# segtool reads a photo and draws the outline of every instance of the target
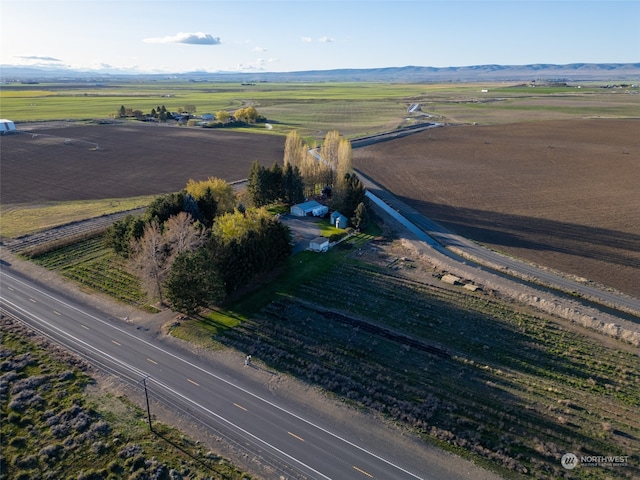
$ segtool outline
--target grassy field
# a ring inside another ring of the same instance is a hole
[[[223,458],[175,430],[154,420],[154,435],[149,430],[146,414],[126,399],[101,391],[75,358],[47,344],[10,320],[2,318],[2,328],[0,393],[2,413],[1,431],[3,448],[0,457],[0,478],[20,480],[40,478],[109,479],[134,478],[176,478],[205,479],[247,480],[251,477]]]
[[[108,199],[66,202],[48,202],[44,204],[22,204],[0,205],[0,237],[15,238],[51,228],[59,225],[127,210],[135,209],[146,205],[156,196],[145,196],[122,199]]]
[[[294,128],[307,139],[321,139],[328,130],[337,129],[348,137],[379,132],[425,118],[424,113],[439,121],[458,123],[506,123],[525,119],[582,118],[585,114],[620,118],[637,117],[637,101],[625,91],[601,88],[597,84],[578,86],[541,86],[533,88],[514,84],[407,84],[339,83],[303,84],[293,83],[245,85],[201,82],[193,83],[178,83],[166,81],[143,84],[42,84],[30,86],[6,84],[0,92],[0,116],[19,122],[27,122],[57,119],[91,119],[112,117],[122,105],[145,112],[164,104],[171,112],[188,105],[195,105],[198,113],[214,113],[220,110],[234,110],[242,106],[253,105],[273,123],[272,134],[284,134]],[[413,103],[421,103],[423,113],[409,115],[406,108]]]

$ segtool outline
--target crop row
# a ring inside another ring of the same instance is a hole
[[[317,277],[301,286],[297,293],[305,302],[291,298],[273,303],[256,317],[225,333],[223,340],[271,364],[414,429],[427,439],[463,449],[491,460],[506,469],[529,473],[540,478],[554,478],[562,474],[558,459],[564,451],[586,452],[617,451],[637,452],[637,439],[640,435],[640,415],[633,407],[640,402],[637,360],[632,354],[605,348],[558,325],[528,313],[512,311],[483,296],[463,295],[385,274],[382,270],[344,262],[326,276]],[[403,337],[442,348],[449,356],[435,355],[416,347]],[[605,471],[612,477],[638,474],[638,470]],[[371,322],[372,328],[364,328],[361,321]]]
[[[144,305],[145,296],[140,287],[139,280],[127,271],[125,261],[115,255],[112,251],[105,247],[101,236],[89,239],[48,252],[35,258],[34,261],[47,268],[58,271],[63,275],[91,289],[105,293],[121,301],[136,305]]]

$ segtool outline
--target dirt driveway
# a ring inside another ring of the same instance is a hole
[[[293,250],[293,254],[304,250],[309,247],[309,242],[313,239],[321,235],[321,231],[317,224],[320,218],[315,217],[300,217],[290,214],[280,216],[281,221],[290,228],[291,232],[292,241],[294,245]]]

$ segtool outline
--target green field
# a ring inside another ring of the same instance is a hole
[[[171,112],[189,105],[196,105],[196,114],[211,113],[252,105],[273,124],[273,134],[285,134],[293,128],[309,139],[321,139],[326,131],[336,129],[348,137],[380,132],[418,121],[435,121],[459,123],[504,123],[517,121],[601,115],[620,118],[637,117],[639,103],[636,95],[628,95],[628,90],[606,89],[594,84],[579,89],[575,86],[540,86],[535,88],[505,84],[416,84],[338,83],[305,84],[299,83],[262,83],[247,85],[201,82],[183,83],[158,81],[146,83],[72,84],[41,84],[29,86],[18,84],[5,84],[0,92],[0,116],[19,122],[51,120],[92,120],[112,117],[122,105],[148,113],[154,108],[163,105]],[[421,103],[423,112],[408,114],[407,107],[413,103]]]
[[[33,257],[34,262],[48,269],[59,272],[64,276],[91,290],[105,293],[117,300],[139,307],[144,307],[146,303],[146,297],[140,286],[138,278],[128,271],[126,261],[117,255],[109,248],[105,247],[102,235],[83,240]]]
[[[144,196],[125,199],[110,199],[64,202],[53,202],[46,204],[28,204],[0,205],[0,236],[8,238],[16,238],[64,224],[118,212],[130,210],[145,206],[156,196]]]

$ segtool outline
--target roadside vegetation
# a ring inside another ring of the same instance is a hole
[[[78,479],[183,479],[250,479],[251,477],[220,456],[176,430],[154,420],[154,433],[150,432],[146,414],[124,398],[101,392],[95,385],[87,366],[75,357],[48,343],[25,328],[3,317],[2,324],[3,337],[0,346],[0,396],[2,412],[1,433],[3,441],[0,456],[0,478],[22,480],[38,478],[47,479],[71,478]]]
[[[8,238],[15,238],[51,228],[59,225],[118,212],[140,208],[148,205],[155,196],[145,196],[126,199],[108,199],[65,202],[50,202],[46,204],[28,204],[0,205],[0,236]]]

